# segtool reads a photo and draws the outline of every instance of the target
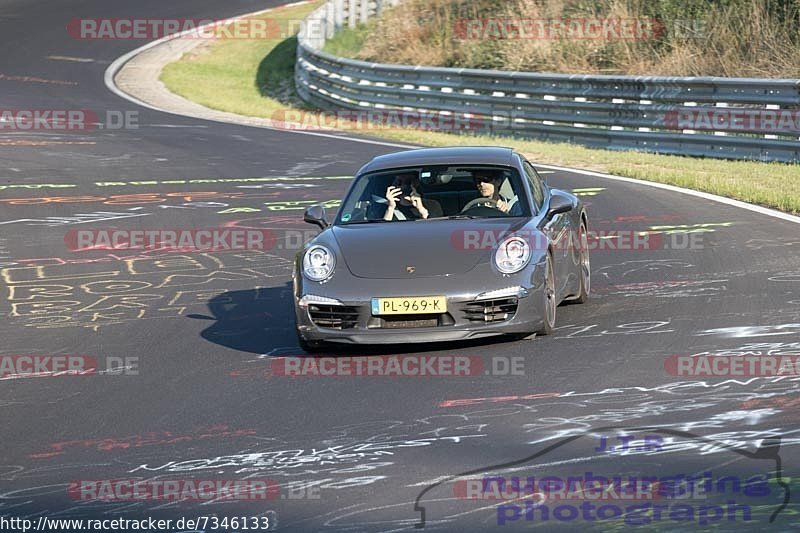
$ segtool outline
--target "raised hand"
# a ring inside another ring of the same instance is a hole
[[[386,198],[388,202],[389,207],[396,208],[398,199],[402,193],[401,187],[389,186],[386,193]]]
[[[424,207],[422,199],[415,191],[410,195],[403,198],[410,203],[415,208],[418,210],[422,218],[427,219],[429,214],[428,210]]]

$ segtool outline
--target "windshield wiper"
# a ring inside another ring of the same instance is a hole
[[[403,220],[392,220],[377,219],[373,220],[367,220],[347,222],[343,222],[342,225],[354,225],[365,224],[378,223],[399,222],[403,222]]]
[[[472,219],[485,218],[487,217],[484,217],[473,215],[457,214],[459,215],[453,215],[445,217],[443,217],[449,220],[468,219]]]

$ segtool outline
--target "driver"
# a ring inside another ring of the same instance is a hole
[[[392,184],[387,188],[386,195],[388,206],[382,219],[389,221],[394,219],[403,220],[423,219],[441,217],[443,213],[441,206],[437,201],[424,199],[419,189],[420,181],[416,171],[396,175]]]
[[[488,171],[476,171],[473,175],[473,181],[481,197],[487,201],[484,203],[476,203],[479,205],[495,208],[511,216],[520,216],[522,212],[519,202],[514,199],[513,201],[503,198],[500,193],[500,189],[504,179],[501,175]]]

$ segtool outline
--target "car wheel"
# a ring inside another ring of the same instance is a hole
[[[578,296],[575,301],[580,304],[586,303],[588,301],[591,288],[591,269],[589,253],[588,236],[585,223],[582,222],[580,226],[578,240],[579,238],[580,254],[579,265],[581,270],[580,275],[580,291]]]
[[[537,334],[542,335],[547,335],[552,334],[555,326],[557,302],[556,301],[555,279],[552,255],[548,253],[545,268],[545,284],[542,292],[544,313],[543,320],[543,325]]]

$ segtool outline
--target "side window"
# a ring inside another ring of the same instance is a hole
[[[537,213],[541,210],[544,200],[544,187],[540,177],[531,164],[526,161],[523,161],[523,167],[526,175],[530,183],[535,203],[535,209]]]

